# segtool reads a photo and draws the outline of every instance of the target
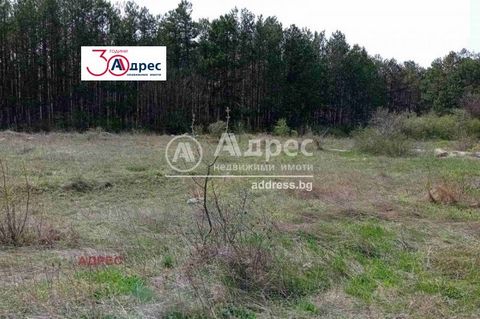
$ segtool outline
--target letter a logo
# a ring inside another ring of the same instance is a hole
[[[190,143],[182,142],[178,144],[172,161],[176,163],[177,162],[179,158],[181,158],[186,162],[192,163],[195,162],[195,158],[193,153],[191,147]]]
[[[203,157],[203,151],[201,146],[199,142],[193,137],[183,135],[185,136],[178,136],[172,139],[167,145],[165,152],[165,158],[170,167],[175,171],[184,173],[189,172],[193,170],[200,165]]]
[[[114,60],[111,70],[113,71],[113,70],[117,69],[124,72],[125,68],[123,61],[120,59],[118,58]]]

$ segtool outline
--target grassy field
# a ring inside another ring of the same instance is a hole
[[[469,158],[434,158],[434,147],[448,148],[453,142],[428,142],[416,143],[424,151],[414,156],[394,158],[366,155],[352,150],[352,140],[325,138],[323,150],[315,150],[313,157],[297,159],[284,156],[273,159],[277,163],[308,163],[314,166],[314,186],[311,192],[287,190],[266,191],[251,190],[251,179],[228,179],[214,181],[220,203],[227,215],[225,225],[205,240],[205,225],[200,206],[186,203],[200,192],[192,179],[172,179],[164,177],[172,172],[165,161],[164,150],[171,137],[139,134],[114,135],[98,131],[81,134],[24,134],[9,132],[0,132],[0,158],[8,164],[11,185],[20,192],[24,186],[22,176],[26,171],[32,191],[30,227],[41,235],[31,244],[20,247],[0,246],[0,317],[77,318],[438,318],[480,318],[480,209],[474,205],[480,198],[480,160]],[[123,256],[122,265],[87,267],[79,264],[80,256]],[[428,191],[440,186],[455,195],[456,203],[433,203],[428,198]],[[223,230],[239,235],[235,239],[225,238]],[[242,135],[242,146],[248,138]],[[241,204],[246,191],[246,204]]]

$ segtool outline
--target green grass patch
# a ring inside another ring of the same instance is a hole
[[[367,302],[370,302],[377,287],[377,283],[369,276],[366,274],[362,274],[355,276],[349,280],[346,284],[345,288],[345,292],[351,295],[359,298]]]
[[[256,319],[257,317],[255,313],[243,307],[232,306],[228,306],[220,311],[220,317],[226,319]]]
[[[163,266],[166,268],[173,268],[175,263],[174,258],[172,255],[165,255],[163,258]]]
[[[134,275],[125,275],[120,270],[113,268],[106,268],[102,270],[92,271],[84,271],[76,274],[78,277],[98,286],[94,293],[95,298],[99,299],[122,295],[132,295],[143,301],[147,301],[153,299],[154,294],[146,285],[145,280],[138,276]]]
[[[312,314],[317,314],[317,316],[320,312],[316,305],[315,305],[309,301],[304,299],[302,299],[297,303],[297,307],[296,308],[300,311],[306,312]]]

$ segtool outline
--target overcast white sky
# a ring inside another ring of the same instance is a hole
[[[480,53],[480,0],[219,0],[192,0],[194,18],[215,18],[235,7],[248,9],[258,15],[276,15],[285,27],[292,24],[318,31],[325,30],[329,34],[336,30],[340,30],[345,33],[350,44],[358,43],[366,48],[370,54],[380,54],[385,58],[393,57],[400,61],[413,60],[427,67],[435,58],[444,56],[450,51],[460,51],[463,47]],[[153,14],[162,14],[176,7],[180,0],[135,0],[139,5],[148,7]]]

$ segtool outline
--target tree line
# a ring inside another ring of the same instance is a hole
[[[234,9],[214,20],[201,19],[196,22],[192,17],[192,4],[182,0],[176,9],[157,16],[131,1],[119,7],[105,0],[0,0],[0,127],[21,130],[82,130],[94,127],[115,130],[141,129],[172,133],[188,132],[194,113],[196,124],[205,126],[225,117],[225,109],[230,108],[231,121],[238,128],[255,131],[270,130],[278,119],[285,118],[291,127],[301,130],[330,126],[349,128],[365,124],[377,108],[400,111],[445,113],[462,106],[465,99],[475,97],[480,93],[480,56],[465,50],[435,60],[430,67],[424,68],[412,61],[400,63],[395,60],[369,55],[362,46],[348,44],[345,35],[339,31],[328,36],[323,32],[315,32],[293,25],[286,27],[274,17],[255,16],[251,11]],[[148,45],[164,45],[168,47],[168,82],[80,82],[80,47],[89,45]]]

